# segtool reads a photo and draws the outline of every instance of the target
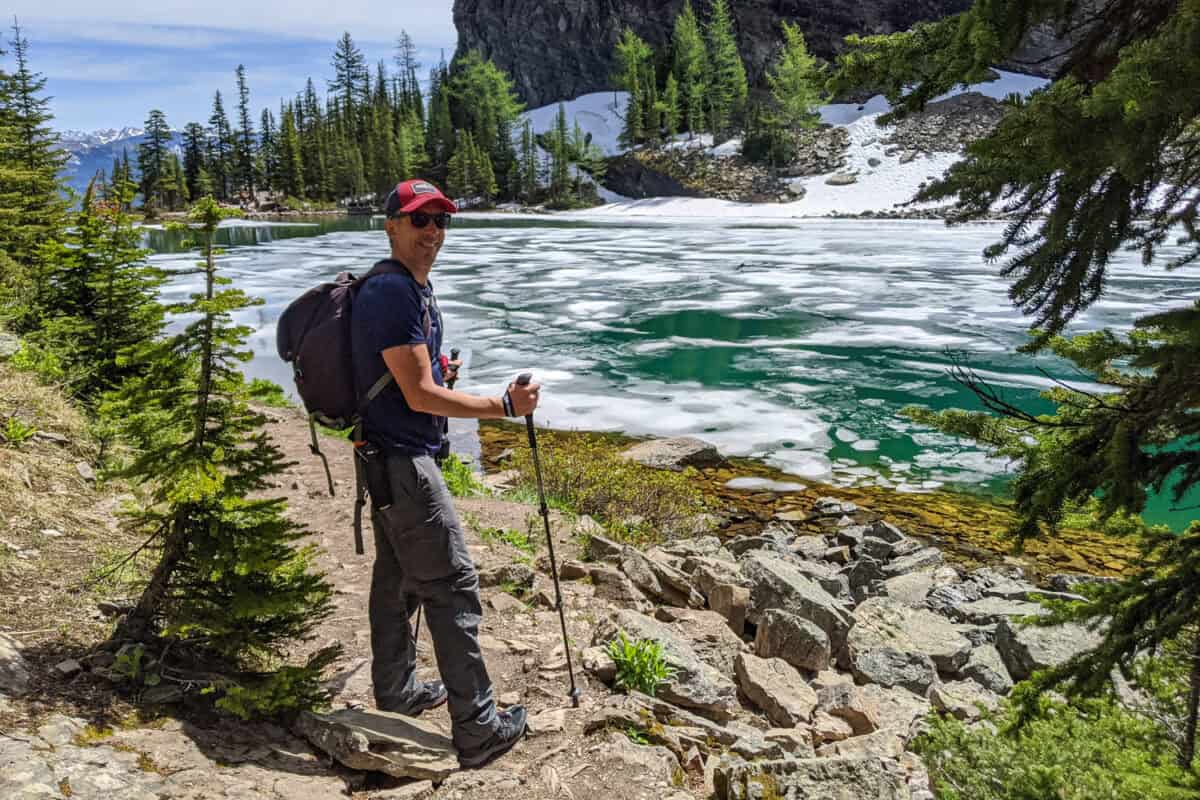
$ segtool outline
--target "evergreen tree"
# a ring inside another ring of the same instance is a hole
[[[170,130],[162,111],[155,109],[150,112],[145,124],[145,132],[143,140],[138,146],[138,167],[140,175],[140,188],[143,198],[143,205],[149,215],[164,207],[166,194],[169,188],[168,161],[170,155]]]
[[[433,175],[438,178],[446,174],[447,165],[455,149],[455,138],[454,127],[450,109],[450,92],[447,86],[448,72],[447,67],[443,64],[431,72],[430,105],[427,123],[426,146]]]
[[[522,105],[516,96],[511,79],[490,61],[486,60],[475,50],[456,58],[447,80],[438,89],[448,94],[450,118],[454,127],[468,130],[477,146],[487,149],[492,160],[506,165],[512,158],[510,128],[522,110]]]
[[[235,172],[234,155],[234,137],[228,117],[224,109],[220,90],[215,92],[212,112],[210,116],[209,154],[207,166],[216,190],[215,197],[219,200],[227,200],[231,198]]]
[[[660,114],[663,126],[669,140],[673,140],[679,132],[682,119],[681,102],[678,85],[674,73],[668,75],[662,98],[660,102]]]
[[[1200,308],[1195,303],[1136,320],[1128,337],[1103,331],[1073,338],[1060,337],[1067,324],[1103,294],[1112,256],[1121,248],[1140,248],[1145,264],[1154,264],[1163,244],[1176,243],[1164,266],[1174,269],[1200,260],[1200,92],[1200,0],[1184,0],[1147,7],[1131,0],[1108,0],[1092,10],[1056,81],[1027,100],[1015,101],[992,134],[968,147],[966,158],[918,194],[918,201],[955,200],[954,223],[983,218],[999,207],[1013,216],[1000,241],[984,252],[992,260],[1016,251],[1002,272],[1013,280],[1011,298],[1035,323],[1028,351],[1049,347],[1116,390],[1106,394],[1060,387],[1048,394],[1058,410],[1038,417],[1014,406],[964,367],[958,375],[997,416],[959,412],[913,415],[1023,458],[1013,489],[1020,538],[1054,534],[1067,511],[1090,506],[1103,522],[1141,512],[1151,491],[1170,492],[1178,504],[1200,485],[1200,383],[1195,378],[1200,349]],[[1023,705],[1031,713],[1034,693],[1054,685],[1075,693],[1094,693],[1106,685],[1113,666],[1128,670],[1140,654],[1177,642],[1193,655],[1180,764],[1192,765],[1200,690],[1200,521],[1179,536],[1149,529],[1140,535],[1146,555],[1139,573],[1089,593],[1089,601],[1060,609],[1051,619],[1086,620],[1104,633],[1101,647],[1036,676]],[[1072,24],[1073,4],[1024,0],[1008,4],[978,3],[965,13],[889,37],[852,37],[830,88],[835,92],[853,86],[882,87],[902,115],[957,85],[982,80],[991,64],[1004,62],[1034,26]]]
[[[522,129],[521,144],[519,160],[519,196],[525,203],[531,203],[536,198],[538,187],[538,165],[535,140],[531,121],[526,117]]]
[[[193,122],[186,125],[183,132],[183,168],[190,196],[196,198],[201,196],[199,189],[199,175],[205,168],[206,153],[208,148],[207,135],[203,127],[199,124]],[[114,176],[117,168],[114,167]]]
[[[703,130],[705,114],[704,101],[704,83],[708,57],[700,26],[693,9],[690,0],[685,0],[684,7],[676,18],[672,38],[672,61],[671,72],[680,88],[680,119],[688,131],[695,132]]]
[[[256,171],[261,177],[262,188],[273,191],[277,191],[279,187],[279,154],[277,128],[274,116],[270,109],[263,109],[261,114],[260,129],[259,155],[256,164]]]
[[[279,165],[279,188],[287,197],[302,198],[305,192],[304,164],[299,136],[296,128],[294,111],[290,105],[285,107],[281,113],[281,125],[279,139],[280,160]]]
[[[332,611],[330,586],[311,570],[314,548],[297,546],[305,532],[286,518],[282,499],[250,499],[250,495],[270,488],[270,479],[284,468],[283,455],[264,432],[265,417],[249,408],[247,388],[238,366],[250,357],[244,342],[251,330],[231,324],[231,314],[258,303],[234,288],[222,288],[213,240],[223,212],[210,197],[196,202],[189,216],[202,241],[204,290],[172,310],[191,320],[181,332],[155,345],[147,355],[153,368],[119,394],[110,395],[106,412],[124,422],[125,430],[140,449],[124,473],[149,487],[152,498],[135,522],[162,549],[160,558],[136,606],[115,632],[116,640],[150,643],[157,634],[172,638],[173,646],[161,655],[178,673],[216,658],[227,677],[213,681],[211,668],[194,671],[192,684],[217,691],[217,705],[240,715],[270,714],[313,705],[324,697],[316,682],[336,652],[322,650],[301,667],[276,667],[290,640],[309,637],[315,625]]]
[[[552,165],[550,184],[550,193],[552,198],[561,201],[566,195],[569,187],[571,154],[569,144],[569,137],[566,118],[565,106],[561,101],[555,119],[555,125],[549,136]]]
[[[736,123],[743,113],[748,93],[746,73],[739,52],[732,17],[726,0],[712,0],[709,22],[707,28],[710,66],[706,92],[708,103],[710,124],[715,137],[723,137]]]
[[[403,29],[397,41],[395,61],[398,72],[397,83],[400,88],[398,100],[398,110],[402,112],[413,111],[421,120],[424,112],[420,86],[416,76],[421,65],[416,59],[416,47],[412,39]]]
[[[339,98],[342,110],[348,120],[356,120],[360,108],[366,105],[367,99],[365,91],[369,83],[369,72],[365,57],[354,43],[349,32],[344,32],[337,44],[331,63],[334,70],[334,79],[328,82],[328,88]]]
[[[629,28],[626,28],[616,46],[615,55],[616,66],[613,78],[615,87],[629,93],[620,140],[624,147],[631,148],[644,141],[647,94],[645,83],[646,67],[653,55],[649,46]]]
[[[239,194],[244,193],[253,204],[255,192],[255,173],[256,143],[250,107],[249,92],[244,66],[239,64],[235,71],[238,91],[238,116],[239,126],[235,136],[234,157],[237,190]]]
[[[803,35],[797,26],[784,21],[782,25],[784,36],[784,48],[779,60],[767,76],[767,81],[782,124],[792,128],[800,127],[811,128],[817,125],[820,116],[814,111],[823,101],[822,86],[824,82],[815,59],[807,50]]]

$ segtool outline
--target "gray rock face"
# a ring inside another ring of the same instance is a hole
[[[990,643],[974,648],[966,665],[962,670],[962,674],[993,692],[1003,695],[1008,693],[1013,688],[1013,682],[999,652],[995,646]]]
[[[856,654],[851,661],[852,672],[857,680],[885,687],[900,687],[922,695],[932,686],[939,682],[937,668],[930,657],[923,654],[901,651],[889,648],[876,648]]]
[[[780,658],[798,668],[816,672],[827,669],[832,662],[831,646],[828,634],[816,624],[791,613],[777,609],[769,609],[760,619],[754,644],[756,653],[763,658]]]
[[[27,663],[21,653],[16,640],[6,634],[0,633],[0,695],[17,696],[23,695],[29,691],[30,674]]]
[[[456,752],[448,736],[433,722],[380,711],[368,712],[346,709],[329,714],[303,713],[296,722],[296,731],[316,747],[347,767],[359,770],[381,772],[394,777],[424,779],[440,781],[459,769]]]
[[[826,798],[840,800],[910,800],[911,795],[903,778],[887,769],[884,761],[877,757],[854,758],[836,757],[830,758],[767,761],[753,764],[737,763],[719,765],[714,772],[715,796],[720,800],[762,800],[766,798],[784,798],[794,800]]]
[[[736,686],[726,675],[704,662],[692,644],[675,633],[668,625],[631,610],[623,609],[601,623],[596,632],[596,644],[605,644],[615,638],[622,629],[631,639],[641,638],[655,640],[661,644],[668,661],[676,670],[676,676],[659,687],[659,695],[665,700],[719,720],[730,718],[738,708]]]
[[[814,623],[825,632],[835,653],[842,649],[853,620],[843,606],[817,583],[804,575],[783,558],[761,551],[752,551],[742,562],[743,571],[752,584],[752,603],[751,620],[757,622],[768,609],[781,609]]]
[[[876,597],[868,600],[858,606],[853,613],[855,624],[847,640],[847,655],[851,664],[857,663],[874,650],[889,650],[929,657],[940,672],[955,673],[965,664],[970,655],[971,645],[955,625],[941,616],[927,610],[909,608],[887,597]]]
[[[723,460],[715,446],[701,440],[690,437],[675,437],[677,438],[650,440],[635,445],[624,452],[623,457],[653,468],[681,471],[686,467],[706,467],[719,465]]]
[[[818,709],[832,716],[844,720],[849,723],[855,735],[866,735],[880,728],[879,704],[867,694],[863,687],[846,684],[823,687],[818,693]]]
[[[735,667],[738,683],[742,690],[753,703],[764,711],[773,724],[783,727],[793,727],[810,720],[817,703],[817,694],[793,667],[779,658],[765,659],[743,653],[738,656]]]
[[[1036,670],[1059,665],[1078,654],[1095,649],[1101,642],[1101,635],[1075,623],[1051,627],[1020,626],[1006,619],[1000,622],[997,629],[996,646],[1012,678],[1017,681],[1025,680]]]

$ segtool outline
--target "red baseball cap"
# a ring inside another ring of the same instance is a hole
[[[410,213],[430,204],[435,204],[442,210],[452,214],[457,212],[457,206],[432,183],[421,179],[414,179],[399,183],[388,196],[385,203],[385,212],[388,217],[398,213]]]

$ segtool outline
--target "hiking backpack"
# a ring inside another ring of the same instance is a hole
[[[348,272],[339,273],[332,282],[324,283],[307,291],[284,310],[277,321],[277,351],[282,360],[292,365],[296,389],[308,414],[311,439],[310,449],[323,463],[331,496],[335,494],[332,476],[326,457],[320,450],[315,425],[319,424],[337,430],[354,428],[352,439],[357,448],[363,443],[361,424],[366,408],[394,379],[388,368],[362,398],[357,394],[353,361],[351,317],[355,295],[364,282],[375,276],[385,274],[412,275],[399,261],[386,259],[376,263],[361,279]],[[355,545],[357,553],[362,554],[361,513],[365,500],[361,471],[356,457]],[[431,311],[428,304],[422,304],[423,326],[427,332],[431,326]]]

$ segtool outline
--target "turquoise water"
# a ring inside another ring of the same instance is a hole
[[[1049,409],[1036,395],[1057,379],[1088,387],[1088,379],[1060,360],[1012,353],[1025,339],[1025,321],[1007,301],[1007,284],[979,253],[1001,233],[995,224],[948,229],[940,223],[913,221],[803,220],[765,226],[730,220],[595,222],[524,217],[465,215],[457,219],[433,274],[447,325],[447,347],[461,347],[467,364],[459,389],[497,394],[514,374],[529,367],[546,386],[539,422],[548,426],[659,435],[693,434],[714,442],[727,454],[758,457],[800,478],[842,485],[872,483],[907,491],[955,488],[999,493],[1010,466],[971,445],[911,423],[896,413],[907,404],[978,409],[976,398],[946,375],[956,354],[1029,411]],[[274,355],[274,321],[286,304],[307,288],[343,270],[363,271],[387,252],[381,219],[351,218],[306,225],[243,225],[222,230],[225,273],[266,304],[248,311],[242,321],[254,328],[252,373],[290,386],[290,374]],[[1136,254],[1119,257],[1103,299],[1073,325],[1075,333],[1102,327],[1127,328],[1137,315],[1189,302],[1200,290],[1200,274],[1142,268]],[[149,231],[156,262],[175,268],[190,262],[171,233]],[[1195,511],[1174,511],[1160,498],[1147,516],[1181,528]],[[167,293],[173,297],[196,289],[195,277],[178,279]]]

